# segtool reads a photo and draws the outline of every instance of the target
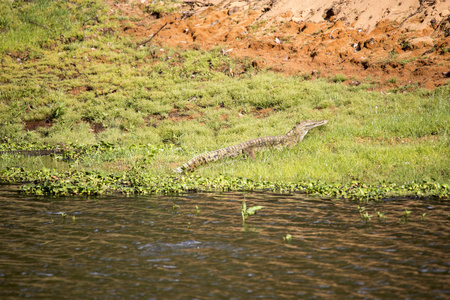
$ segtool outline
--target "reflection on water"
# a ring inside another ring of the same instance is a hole
[[[360,218],[356,203],[306,198],[300,195],[283,195],[256,193],[235,193],[191,194],[183,196],[157,196],[86,198],[48,198],[19,195],[6,186],[0,186],[0,299],[25,298],[149,299],[286,298],[314,299],[329,298],[373,298],[448,299],[450,295],[450,256],[448,206],[445,202],[410,200],[395,200],[365,205],[373,219],[366,225]],[[240,207],[245,198],[247,206],[258,205],[266,206],[258,214],[249,218],[243,228]],[[408,223],[398,223],[406,208],[411,211]],[[376,210],[386,213],[387,221],[379,223],[376,217]],[[290,243],[283,242],[283,236],[289,233],[293,238]],[[424,212],[426,220],[421,219]]]

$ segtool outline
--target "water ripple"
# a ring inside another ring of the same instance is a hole
[[[0,191],[0,295],[1,299],[16,298],[162,299],[209,299],[213,298],[260,299],[300,298],[307,299],[378,298],[445,299],[450,295],[448,280],[450,272],[448,205],[437,201],[424,202],[411,199],[399,199],[378,203],[363,204],[373,217],[367,224],[360,219],[356,203],[315,198],[311,199],[296,195],[257,193],[237,193],[191,194],[185,196],[109,197],[98,199],[80,198],[54,199],[18,195],[6,189]],[[263,209],[243,223],[239,210],[244,199],[248,206],[263,205]],[[410,219],[405,223],[400,221],[405,209],[412,211]],[[380,222],[376,219],[376,211],[386,212],[387,220]],[[282,240],[288,233],[293,237],[289,243]],[[420,218],[426,212],[426,221]]]

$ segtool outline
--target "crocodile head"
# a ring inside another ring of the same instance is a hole
[[[294,128],[286,134],[286,137],[291,138],[293,138],[297,142],[301,142],[304,137],[310,129],[323,125],[327,123],[327,120],[314,121],[310,120],[306,120],[301,122],[294,126]]]

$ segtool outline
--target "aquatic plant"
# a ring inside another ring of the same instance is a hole
[[[409,211],[405,209],[404,213],[401,217],[399,221],[399,222],[403,223],[407,223],[409,220],[409,216],[410,218],[411,211]]]
[[[353,182],[349,184],[329,184],[322,182],[315,182],[301,181],[295,182],[273,181],[254,181],[247,178],[225,176],[205,177],[193,174],[182,176],[156,176],[146,170],[145,166],[137,166],[121,174],[78,170],[70,169],[60,172],[54,169],[43,168],[39,170],[29,171],[22,168],[9,167],[0,171],[0,182],[28,182],[20,187],[20,191],[28,194],[66,196],[73,195],[99,195],[117,192],[128,195],[133,194],[173,194],[200,191],[253,191],[257,190],[290,193],[295,192],[324,197],[352,199],[361,202],[365,202],[369,200],[380,200],[387,197],[400,196],[434,197],[440,199],[449,199],[449,192],[448,185],[425,181],[419,184],[415,182],[402,185],[384,183],[371,185],[359,182]]]
[[[290,234],[286,234],[283,238],[283,241],[290,242],[292,240],[292,236]]]
[[[426,215],[428,214],[424,213],[423,213],[421,217],[421,221],[426,221]]]
[[[366,223],[371,220],[372,216],[371,214],[370,216],[368,212],[367,212],[365,207],[358,206],[357,208],[359,212],[360,216],[361,219]]]
[[[241,207],[242,221],[243,225],[245,224],[246,220],[248,217],[253,215],[256,214],[257,211],[265,207],[263,206],[254,206],[247,208],[245,200],[242,203]]]
[[[386,214],[381,212],[377,211],[377,217],[379,222],[382,222],[386,220]]]

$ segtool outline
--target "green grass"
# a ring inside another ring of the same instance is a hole
[[[54,48],[58,42],[65,43],[76,40],[82,40],[88,35],[93,33],[92,29],[96,23],[100,22],[99,17],[105,13],[104,6],[101,1],[78,0],[72,1],[59,1],[37,0],[33,1],[20,0],[0,2],[0,54],[8,53],[20,59],[27,59],[40,58],[44,55],[42,48]]]
[[[331,77],[331,81],[332,81],[336,83],[340,83],[348,80],[348,79],[345,75],[341,74],[336,74],[332,79]]]
[[[430,91],[417,88],[405,93],[400,88],[384,93],[368,91],[367,86],[351,87],[338,83],[348,78],[336,74],[331,83],[324,80],[310,81],[301,76],[289,76],[253,69],[249,60],[234,60],[221,54],[220,47],[211,51],[169,49],[153,46],[136,48],[136,42],[115,33],[120,31],[115,22],[118,16],[91,19],[95,12],[104,9],[100,1],[86,2],[13,1],[0,4],[1,10],[10,13],[1,17],[0,121],[0,149],[26,148],[36,142],[50,149],[61,143],[75,147],[91,147],[88,154],[68,163],[40,158],[23,157],[19,155],[2,154],[0,170],[17,165],[31,171],[45,166],[62,170],[83,170],[122,174],[138,164],[150,175],[169,175],[172,169],[200,153],[228,146],[261,136],[284,134],[298,122],[307,119],[329,119],[328,124],[310,131],[302,143],[291,149],[262,151],[253,160],[240,157],[203,166],[195,173],[211,179],[221,175],[249,178],[258,181],[322,181],[330,183],[347,183],[357,180],[369,183],[386,181],[400,184],[431,179],[441,183],[449,183],[449,146],[450,85]],[[26,130],[26,123],[39,120],[48,122],[52,126]],[[239,77],[229,77],[229,68],[245,70]],[[113,149],[97,148],[105,143],[113,145]],[[104,131],[93,132],[100,126]],[[48,29],[33,23],[44,24]],[[22,39],[23,31],[29,32]]]

